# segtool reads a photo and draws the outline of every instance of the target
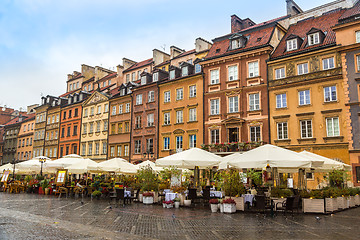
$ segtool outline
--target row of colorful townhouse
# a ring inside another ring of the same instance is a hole
[[[242,19],[235,15],[231,16],[231,33],[215,38],[211,43],[201,38],[195,40],[195,49],[187,51],[174,46],[170,47],[170,54],[154,49],[152,58],[139,62],[124,58],[122,65],[117,66],[117,71],[83,65],[81,71],[68,75],[67,92],[59,97],[43,96],[41,105],[37,107],[33,135],[32,156],[44,155],[55,158],[74,153],[99,161],[115,157],[121,157],[133,162],[156,159],[193,147],[201,147],[214,151],[239,150],[238,143],[251,142],[261,142],[270,143],[297,151],[308,150],[353,165],[353,182],[360,185],[360,140],[359,127],[360,105],[360,2],[351,0],[335,1],[304,12],[294,1],[288,0],[287,5],[287,15],[258,24],[248,18]],[[19,148],[23,145],[22,140],[15,143]],[[236,148],[221,148],[230,145]],[[24,159],[19,153],[16,158]]]

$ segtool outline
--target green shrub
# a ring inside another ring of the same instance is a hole
[[[291,189],[284,189],[277,187],[273,187],[271,190],[271,197],[279,198],[284,197],[284,198],[289,197],[293,195],[293,193]]]
[[[241,196],[242,193],[243,195],[246,191],[245,187],[241,180],[238,170],[232,169],[231,169],[227,171],[224,171],[223,176],[223,182],[224,180],[223,186],[225,193],[226,196],[234,197]]]

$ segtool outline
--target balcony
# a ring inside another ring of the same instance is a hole
[[[215,153],[224,153],[241,152],[250,150],[266,144],[265,142],[261,141],[257,142],[237,142],[227,143],[207,144],[202,144],[201,147],[204,150]]]

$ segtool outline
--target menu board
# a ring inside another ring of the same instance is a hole
[[[3,174],[2,179],[1,177],[1,182],[7,182],[8,180],[9,174],[10,176],[10,171],[5,171]]]
[[[65,184],[66,178],[67,170],[58,170],[56,178],[56,184],[59,185]]]

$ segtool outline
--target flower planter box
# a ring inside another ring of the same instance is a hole
[[[224,210],[223,204],[218,204],[218,207],[220,211],[221,214],[222,212],[223,214]]]
[[[345,204],[346,200],[345,197],[337,197],[338,208],[341,209],[345,209],[346,207],[346,202]]]
[[[166,204],[166,208],[173,208],[173,204]]]
[[[243,211],[245,210],[245,206],[244,197],[225,197],[227,198],[231,198],[235,201],[236,205],[236,210]]]
[[[180,202],[174,202],[174,205],[176,209],[179,209],[180,207]]]
[[[225,203],[223,204],[224,212],[225,213],[235,213],[237,209],[236,205],[234,204]]]
[[[303,212],[306,213],[325,213],[325,205],[324,207],[325,202],[324,199],[313,199],[303,198]]]
[[[216,213],[217,212],[219,207],[218,204],[210,204],[211,212]]]
[[[333,212],[337,210],[338,210],[338,203],[337,198],[325,198],[325,202],[326,212]]]
[[[184,201],[186,197],[184,193],[180,193],[182,194],[178,194],[178,195],[180,199],[180,206],[184,206]]]
[[[360,204],[360,195],[356,194],[358,195],[353,196],[355,197],[355,203],[358,207]]]
[[[350,207],[350,197],[348,196],[346,197],[345,198],[345,209],[351,208]]]
[[[154,197],[150,196],[147,196],[143,197],[143,203],[146,204],[153,204],[154,202]]]
[[[352,208],[350,207],[355,207],[356,205],[356,203],[355,196],[349,196],[349,207]]]
[[[191,200],[184,200],[184,206],[189,207],[191,206]]]
[[[139,195],[139,202],[143,202],[143,194],[141,192]]]

